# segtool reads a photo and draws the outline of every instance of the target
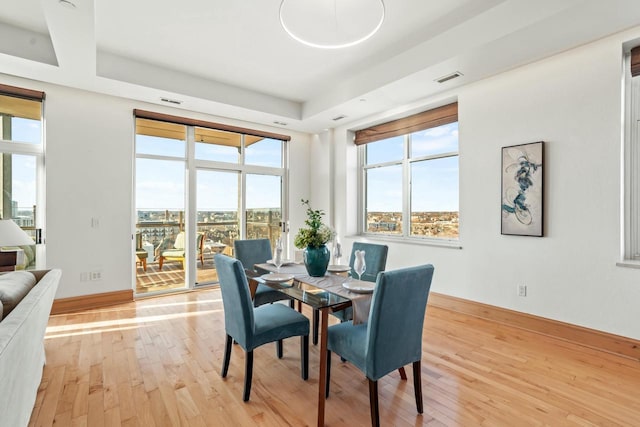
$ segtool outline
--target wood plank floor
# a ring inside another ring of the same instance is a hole
[[[299,377],[299,339],[286,340],[284,359],[276,359],[274,344],[255,350],[253,386],[250,403],[242,402],[244,355],[239,347],[234,346],[228,377],[224,380],[219,376],[224,346],[224,317],[219,289],[208,289],[195,292],[146,299],[115,307],[51,317],[46,337],[47,363],[30,422],[31,426],[315,426],[318,376],[318,348],[312,345],[310,351],[310,379],[305,382]],[[422,378],[425,408],[423,416],[416,413],[410,368],[408,381],[401,381],[396,371],[379,381],[382,426],[640,426],[640,363],[532,333],[430,306],[427,311],[423,340]],[[333,355],[331,395],[327,402],[326,421],[327,426],[364,426],[370,424],[367,382],[360,372]]]

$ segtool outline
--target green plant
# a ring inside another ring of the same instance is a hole
[[[301,249],[308,246],[315,247],[319,247],[327,243],[333,236],[332,230],[322,222],[322,217],[325,213],[321,210],[315,210],[311,208],[308,200],[301,199],[302,204],[307,206],[306,212],[307,216],[305,223],[307,227],[299,229],[299,230],[294,239],[294,244],[297,248]]]

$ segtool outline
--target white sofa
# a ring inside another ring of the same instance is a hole
[[[34,274],[36,281],[25,296],[19,299],[15,307],[11,308],[12,303],[4,303],[3,297],[10,298],[0,292],[0,300],[4,305],[4,309],[0,308],[0,332],[0,426],[10,426],[14,427],[27,426],[35,403],[38,389],[42,378],[43,368],[45,362],[44,337],[52,305],[61,276],[61,271],[57,269],[24,272],[19,271],[0,274],[0,281],[4,283],[4,289],[7,290],[7,282],[11,280],[9,275],[19,274],[13,277],[24,283],[25,274]],[[30,284],[19,283],[19,287]],[[11,310],[7,315],[7,306]]]

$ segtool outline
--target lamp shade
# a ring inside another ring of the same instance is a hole
[[[12,220],[8,219],[9,220],[0,220],[0,246],[19,246],[34,245],[35,243],[33,239]]]

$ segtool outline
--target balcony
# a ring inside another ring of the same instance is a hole
[[[158,220],[156,215],[145,212],[136,225],[139,249],[146,251],[146,272],[141,260],[136,257],[136,294],[161,292],[186,288],[185,281],[185,272],[181,261],[164,261],[161,270],[156,254],[158,247],[167,242],[174,243],[176,236],[184,229],[183,212],[171,212],[167,211],[162,214],[166,219]],[[216,284],[218,280],[213,258],[216,253],[222,253],[234,257],[233,248],[234,242],[239,236],[238,222],[233,213],[209,213],[198,215],[197,232],[203,234],[202,263],[198,256],[196,260],[196,286]],[[280,212],[272,210],[256,210],[247,213],[247,238],[268,238],[274,244],[281,234],[280,219]]]

